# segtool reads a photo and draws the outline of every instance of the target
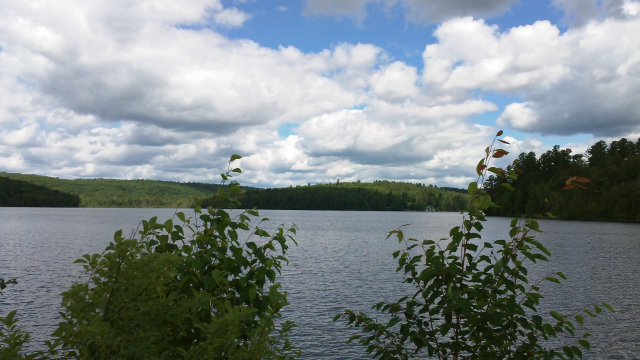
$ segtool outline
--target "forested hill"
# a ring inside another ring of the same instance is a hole
[[[359,182],[328,184],[322,184],[281,188],[261,189],[248,189],[242,194],[240,201],[243,208],[307,210],[352,210],[375,211],[391,210],[395,211],[410,210],[423,211],[427,210],[442,211],[458,211],[466,208],[469,198],[465,191],[454,189],[445,190],[435,186],[389,181],[376,181],[372,183]],[[201,204],[205,206],[212,204],[212,199],[207,199]]]
[[[166,181],[146,180],[85,179],[68,180],[36,175],[28,175],[13,173],[4,173],[0,172],[0,176],[20,180],[55,190],[79,196],[81,201],[80,206],[85,207],[175,207],[179,202],[184,206],[194,206],[202,199],[215,193],[219,185],[203,183],[182,183]]]
[[[17,180],[4,177],[0,177],[0,207],[80,207],[80,198],[79,196],[51,189],[24,181]]]
[[[495,186],[495,178],[489,178],[489,189],[494,188],[492,195],[493,201],[501,207],[489,210],[489,215],[518,216],[525,214],[531,215],[549,212],[562,219],[612,221],[640,221],[640,139],[635,143],[623,138],[608,144],[604,141],[597,142],[587,150],[586,154],[572,154],[572,149],[561,149],[557,146],[538,157],[533,152],[520,154],[514,166],[522,171],[516,181],[508,181],[515,191],[511,192],[500,186]],[[567,180],[574,176],[583,177],[592,181],[588,183],[572,182],[588,189],[584,190],[575,185],[573,189],[562,190]]]
[[[243,208],[282,209],[365,210],[420,210],[450,211],[465,209],[469,198],[464,190],[390,181],[376,181],[372,183],[357,182],[353,183],[325,184],[269,189],[246,188],[240,199]],[[184,183],[150,180],[81,179],[69,180],[37,175],[30,175],[0,172],[0,176],[74,195],[80,198],[80,207],[175,207],[179,202],[185,207],[210,204],[210,200],[202,200],[212,197],[221,185],[204,183]],[[14,198],[31,196],[31,188],[22,187],[23,194],[12,193]]]

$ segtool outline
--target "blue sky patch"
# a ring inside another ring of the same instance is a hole
[[[281,125],[280,125],[278,129],[278,133],[282,138],[286,138],[290,135],[295,135],[295,130],[299,125],[295,123],[285,123]]]

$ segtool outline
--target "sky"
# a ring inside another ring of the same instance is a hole
[[[0,171],[37,174],[65,178],[102,178],[218,182],[232,153],[244,156],[237,164],[244,172],[237,180],[244,185],[263,187],[382,179],[461,187],[474,179],[475,166],[498,130],[504,130],[510,154],[502,160],[505,164],[522,152],[543,153],[556,144],[582,154],[596,140],[640,139],[640,2],[636,0],[237,0],[56,0],[3,0],[0,4]]]

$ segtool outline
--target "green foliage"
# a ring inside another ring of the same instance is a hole
[[[187,218],[181,211],[162,224],[155,217],[143,222],[137,236],[123,237],[121,231],[116,232],[114,239],[102,254],[84,255],[75,262],[83,264],[86,280],[75,284],[62,294],[62,321],[54,334],[46,356],[53,358],[90,359],[237,359],[247,360],[270,359],[287,360],[300,353],[290,343],[287,334],[296,325],[292,322],[276,323],[282,308],[287,305],[287,295],[276,280],[276,276],[288,261],[285,255],[296,231],[295,225],[287,230],[281,225],[272,235],[259,226],[251,226],[251,219],[259,219],[261,225],[267,218],[260,219],[257,210],[249,210],[232,217],[229,211],[238,205],[235,196],[241,192],[236,181],[218,189],[214,207],[195,209],[196,218]],[[9,349],[20,349],[29,337],[15,329],[14,313],[3,320],[15,339],[9,341],[9,346],[0,347],[0,355],[9,354]],[[229,169],[222,177],[229,180],[238,169]]]
[[[487,189],[491,192],[495,203],[500,206],[488,210],[487,215],[514,216],[551,212],[561,219],[576,220],[621,221],[640,221],[640,139],[635,143],[624,138],[608,144],[601,140],[588,149],[586,154],[572,154],[571,149],[560,149],[558,145],[538,157],[533,152],[520,154],[511,169],[521,173],[517,179],[508,179],[503,184],[513,188],[513,192],[496,185],[497,176],[489,177]],[[583,183],[573,184],[573,187],[586,187],[588,191],[560,191],[567,180],[576,175],[590,180],[589,184]]]
[[[89,179],[81,179],[69,180],[43,176],[12,173],[0,173],[0,176],[26,182],[81,197],[81,207],[123,207],[136,208],[145,207],[174,208],[180,203],[187,207],[197,205],[202,198],[209,197],[215,194],[220,186],[216,184],[200,183],[182,183],[166,181],[144,180]]]
[[[12,310],[4,317],[0,317],[0,360],[29,360],[36,359],[42,354],[38,352],[31,354],[23,354],[22,348],[30,341],[30,335],[18,326],[18,320],[16,317],[17,310]],[[16,279],[10,279],[6,280],[0,277],[0,295],[4,294],[1,291],[11,284],[17,284]]]
[[[444,189],[429,185],[396,182],[384,180],[371,183],[359,182],[339,182],[335,184],[324,184],[268,189],[246,189],[240,198],[240,202],[247,208],[276,209],[307,210],[348,210],[381,211],[387,210],[398,211],[409,210],[424,211],[428,209],[439,211],[458,211],[467,207],[469,197],[462,190],[449,188]],[[209,204],[211,200],[207,199],[200,203],[204,206]]]
[[[2,278],[0,278],[0,296],[2,293],[1,291],[5,289],[7,285],[12,284],[17,284],[17,283],[16,279],[12,279],[6,280]]]
[[[80,199],[78,196],[47,188],[43,186],[37,185],[24,181],[17,180],[4,177],[0,177],[0,206],[11,207],[78,207],[80,204]]]
[[[563,333],[576,336],[575,322],[582,324],[583,316],[578,313],[567,316],[553,310],[547,314],[538,314],[537,310],[541,298],[540,283],[545,280],[557,283],[566,277],[559,272],[532,283],[528,277],[526,262],[548,261],[549,252],[533,235],[541,231],[536,220],[513,219],[508,240],[482,241],[480,233],[486,220],[484,212],[495,205],[483,185],[487,172],[494,173],[500,180],[517,178],[516,171],[489,167],[489,161],[503,156],[508,152],[494,147],[495,140],[477,166],[478,180],[469,184],[468,191],[472,197],[468,211],[464,211],[461,225],[450,230],[450,237],[439,241],[406,239],[401,229],[391,231],[388,237],[395,237],[407,247],[392,254],[398,261],[397,271],[403,271],[406,282],[415,286],[415,292],[394,302],[380,302],[371,308],[386,315],[387,321],[381,321],[366,314],[347,310],[335,317],[334,322],[341,318],[349,325],[360,327],[364,333],[352,337],[349,341],[357,341],[366,347],[366,351],[379,359],[406,359],[430,357],[441,359],[523,359],[582,358],[582,350],[590,347],[585,333],[575,345],[549,346],[547,342]],[[594,305],[594,311],[582,310],[591,317],[602,311],[602,306],[613,311],[608,304]]]
[[[0,360],[5,360],[32,359],[36,358],[39,354],[23,355],[22,356],[21,351],[24,345],[30,341],[30,335],[18,327],[18,321],[15,317],[17,311],[13,310],[5,317],[0,317]]]

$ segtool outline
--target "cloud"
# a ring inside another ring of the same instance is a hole
[[[92,115],[79,115],[65,108],[57,108],[59,109],[54,109],[49,112],[46,117],[45,123],[48,127],[64,129],[64,131],[72,134],[76,134],[83,130],[95,128],[98,124],[96,117]]]
[[[540,21],[530,25],[513,28],[503,33],[499,32],[497,26],[487,24],[482,20],[476,20],[468,17],[451,20],[438,27],[434,33],[439,43],[428,45],[423,55],[425,66],[422,79],[427,87],[452,91],[479,88],[507,93],[513,93],[531,85],[548,87],[557,81],[567,73],[565,62],[570,57],[570,51],[559,39],[559,30],[547,21]]]
[[[235,8],[231,8],[229,9],[224,9],[214,14],[214,18],[216,23],[229,28],[237,27],[241,27],[247,20],[251,18],[251,15],[244,12]]]
[[[38,145],[39,128],[37,124],[32,124],[16,130],[10,130],[4,129],[0,134],[0,139],[1,143],[5,145],[22,146],[31,146]]]
[[[437,23],[460,17],[489,18],[501,15],[509,11],[513,5],[521,0],[482,0],[478,1],[458,0],[441,1],[437,0],[306,0],[305,14],[310,15],[314,14],[319,15],[343,17],[348,17],[360,22],[364,20],[371,7],[381,7],[385,12],[397,7],[404,10],[405,19],[415,22]],[[636,0],[551,0],[552,5],[561,10],[564,14],[565,22],[574,26],[581,26],[592,20],[602,20],[610,18],[623,19],[636,15],[640,10],[640,3]]]
[[[493,107],[491,103],[466,103],[459,107],[446,107],[440,106],[430,107],[406,103],[397,104],[382,102],[373,102],[364,110],[344,110],[319,116],[302,123],[299,128],[300,142],[308,156],[315,159],[335,160],[339,159],[348,160],[352,163],[374,167],[398,168],[394,174],[385,172],[387,177],[394,178],[405,176],[437,158],[445,151],[454,148],[475,148],[478,154],[482,152],[482,144],[492,129],[466,124],[460,120],[473,113],[481,113]],[[464,158],[456,156],[457,165],[465,163]],[[432,173],[434,169],[424,168],[421,173]]]
[[[497,122],[498,125],[509,125],[515,128],[523,130],[535,131],[539,125],[538,120],[538,115],[531,107],[531,103],[512,103],[507,106],[502,114],[498,117]]]
[[[121,12],[138,11],[144,27],[132,20],[132,24],[123,31],[121,20],[114,21],[102,13],[87,24],[84,17],[104,9],[98,5],[83,12],[68,12],[56,17],[41,16],[50,9],[54,14],[58,4],[35,12],[27,8],[15,6],[19,11],[0,12],[0,40],[4,46],[0,63],[17,62],[7,67],[6,78],[18,77],[29,83],[45,96],[79,115],[91,114],[105,121],[136,121],[173,129],[198,129],[211,132],[230,133],[244,126],[260,125],[273,121],[296,121],[330,109],[352,106],[356,101],[361,73],[377,64],[383,50],[368,44],[340,44],[333,49],[314,54],[304,54],[294,48],[268,49],[248,40],[230,40],[209,29],[187,29],[166,23],[165,18],[177,23],[205,21],[205,16],[183,10],[183,16],[163,16],[147,10],[120,8]],[[232,9],[221,9],[218,2],[210,2],[219,21],[229,14],[239,14]],[[155,23],[148,20],[152,15],[158,18]],[[207,6],[201,3],[203,14]],[[166,11],[173,12],[173,7],[167,7]]]
[[[594,20],[582,27],[572,28],[563,34],[546,20],[500,32],[497,27],[471,18],[454,19],[444,23],[435,31],[438,43],[427,46],[424,54],[425,68],[422,75],[425,90],[435,93],[447,93],[452,100],[467,96],[473,91],[492,91],[522,97],[526,102],[509,105],[499,119],[499,124],[508,124],[514,129],[544,134],[567,135],[585,133],[601,136],[622,136],[640,128],[640,102],[636,101],[640,86],[640,38],[635,35],[640,25],[640,16],[621,19]]]
[[[508,10],[511,5],[515,4],[518,0],[483,0],[477,1],[457,0],[443,1],[421,0],[405,0],[401,2],[406,11],[407,16],[410,20],[419,21],[439,22],[453,18],[469,16],[476,17],[490,17],[502,14]]]
[[[637,15],[640,4],[637,0],[552,0],[552,4],[564,11],[565,15],[565,21],[575,26],[580,26],[585,24],[592,20],[601,20],[609,18],[622,19]]]
[[[372,91],[377,95],[382,98],[389,101],[400,101],[415,97],[419,91],[416,85],[418,78],[417,69],[400,62],[395,62],[385,67],[372,75],[370,81]]]
[[[308,0],[305,7],[305,14],[314,14],[352,17],[361,20],[366,16],[366,10],[367,4],[372,0],[348,0],[344,1],[340,0],[328,0],[324,1],[320,0]]]
[[[505,13],[517,0],[483,0],[479,1],[457,0],[442,1],[426,0],[308,0],[306,4],[305,13],[345,17],[351,17],[361,22],[366,16],[368,6],[382,6],[388,10],[396,6],[402,7],[405,11],[405,15],[408,20],[418,22],[438,22],[457,17],[471,16],[476,17],[488,17]]]
[[[474,124],[471,119],[499,109],[497,105],[483,99],[483,93],[494,92],[520,99],[507,106],[497,120],[498,125],[540,134],[564,134],[585,133],[610,136],[640,133],[637,98],[640,88],[640,40],[633,36],[640,25],[634,2],[625,3],[625,16],[591,20],[563,33],[546,20],[505,30],[470,17],[449,19],[435,29],[436,43],[425,46],[423,68],[396,61],[380,47],[369,44],[340,43],[318,52],[304,52],[294,47],[268,48],[248,39],[231,39],[217,31],[226,26],[241,26],[251,15],[223,6],[218,0],[199,0],[181,4],[173,1],[105,2],[60,0],[33,7],[28,2],[8,0],[0,3],[0,170],[36,173],[67,178],[86,177],[142,178],[188,181],[217,181],[231,154],[243,154],[241,183],[259,186],[278,186],[335,181],[390,179],[461,186],[472,179],[477,158],[498,129]],[[436,8],[436,2],[379,1],[386,6],[422,7],[432,16],[454,17],[453,8]],[[512,1],[478,2],[476,12],[498,13],[508,8]],[[515,151],[544,149],[542,143],[532,138],[513,141]],[[368,7],[369,1],[343,3],[344,15]],[[282,124],[290,124],[294,132],[284,137],[277,133]],[[310,1],[307,6],[323,6],[329,12],[336,3],[320,5]]]

